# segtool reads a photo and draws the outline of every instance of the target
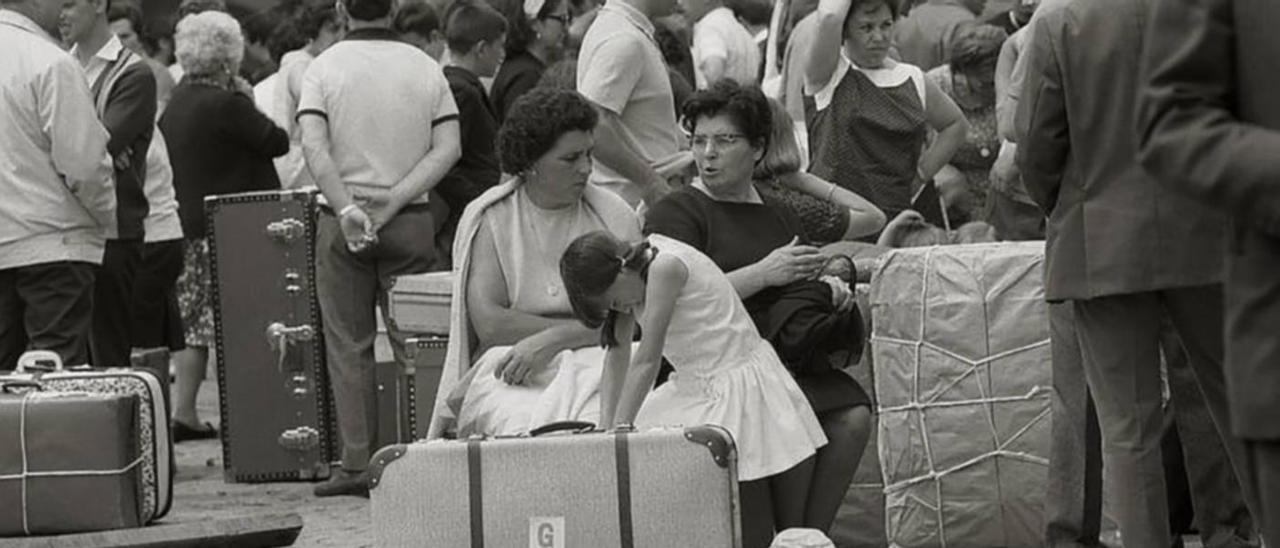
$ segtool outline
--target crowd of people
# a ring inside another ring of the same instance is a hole
[[[343,0],[332,3],[288,0],[256,14],[218,0],[183,0],[168,27],[127,0],[0,0],[0,192],[0,370],[11,369],[25,349],[54,349],[68,364],[127,365],[134,348],[174,350],[173,428],[177,442],[217,436],[194,408],[215,337],[205,197],[239,192],[315,187],[322,197],[315,242],[316,286],[341,441],[341,467],[315,494],[367,496],[376,322],[396,276],[449,269],[455,274],[447,358],[429,437],[517,434],[560,420],[642,425],[717,423],[731,430],[738,445],[745,545],[764,546],[784,528],[830,529],[873,430],[871,397],[842,367],[862,354],[868,333],[853,289],[875,257],[893,247],[1046,238],[1045,294],[1050,304],[1055,399],[1044,540],[1050,546],[1097,546],[1101,527],[1103,473],[1125,545],[1158,548],[1178,545],[1176,479],[1186,484],[1206,547],[1259,546],[1259,534],[1280,540],[1280,432],[1274,427],[1280,384],[1280,339],[1269,328],[1280,315],[1280,132],[1280,102],[1270,97],[1280,68],[1280,39],[1249,22],[1280,18],[1280,8],[1242,0]],[[386,317],[393,347],[406,336]]]

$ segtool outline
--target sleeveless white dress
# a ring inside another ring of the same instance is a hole
[[[770,344],[762,339],[727,276],[705,255],[680,241],[655,234],[647,238],[659,254],[677,258],[687,267],[689,277],[681,290],[668,328],[664,354],[675,370],[670,379],[647,397],[636,418],[637,427],[714,424],[724,427],[734,436],[739,456],[738,478],[744,482],[782,473],[811,455],[828,442],[810,405]]]
[[[496,367],[511,346],[499,346],[486,349],[473,366],[474,378],[468,386],[457,420],[457,435],[517,435],[550,422],[568,420],[599,421],[599,389],[605,352],[600,346],[560,351],[546,368],[533,375],[522,385],[509,385],[493,376]],[[606,222],[584,201],[563,209],[551,210],[539,208],[528,197],[522,186],[508,198],[491,206],[485,213],[482,230],[490,230],[495,242],[499,264],[513,309],[545,317],[572,318],[572,311],[558,271],[559,258],[572,240],[591,231],[607,229]]]

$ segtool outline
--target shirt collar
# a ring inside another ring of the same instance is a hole
[[[843,47],[841,47],[840,52],[841,57],[848,63],[852,69],[865,73],[884,71],[891,71],[897,68],[900,63],[887,55],[882,66],[878,68],[865,68],[860,66],[853,60],[849,57]]]
[[[482,88],[483,85],[478,76],[467,69],[454,65],[448,65],[443,68],[443,70],[460,77],[469,85]]]
[[[350,31],[345,35],[344,40],[371,40],[394,41],[400,41],[399,37],[393,30],[386,28],[370,27],[368,28],[363,28]]]
[[[109,63],[114,62],[119,58],[123,51],[123,45],[113,33],[109,39],[93,56],[97,58]],[[75,56],[79,46],[77,44],[72,46],[70,53]]]
[[[0,8],[0,23],[7,24],[35,34],[40,37],[44,38],[57,45],[61,46],[52,36],[27,16],[12,10]]]
[[[627,3],[621,0],[608,0],[604,7],[600,10],[607,11],[616,12],[650,37],[654,37],[655,28],[651,20],[641,12]]]

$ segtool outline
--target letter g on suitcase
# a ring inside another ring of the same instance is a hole
[[[374,456],[370,471],[372,515],[377,546],[578,548],[664,548],[686,546],[737,548],[741,545],[737,484],[736,449],[728,431],[713,425],[645,430],[594,431],[575,422],[575,431],[510,437],[437,440],[385,447]]]

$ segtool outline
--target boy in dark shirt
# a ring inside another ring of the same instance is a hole
[[[483,2],[460,2],[450,9],[446,18],[446,36],[450,60],[443,70],[458,107],[463,155],[436,188],[451,210],[437,238],[437,244],[444,257],[448,256],[459,219],[467,204],[487,189],[497,184],[501,174],[494,148],[498,127],[497,114],[479,77],[493,77],[503,59],[506,22],[503,16]]]

